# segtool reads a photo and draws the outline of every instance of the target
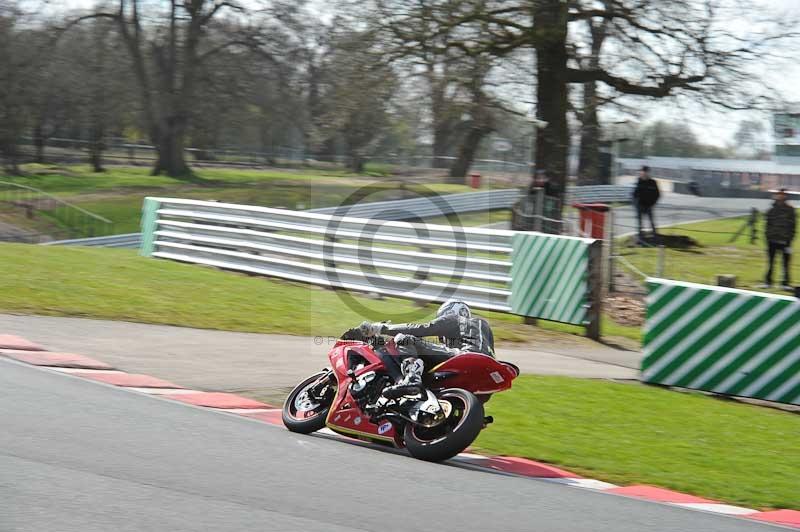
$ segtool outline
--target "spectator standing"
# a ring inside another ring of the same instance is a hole
[[[637,222],[638,226],[639,242],[643,243],[643,217],[648,216],[652,228],[653,236],[657,235],[657,231],[654,219],[653,211],[654,207],[660,198],[660,191],[657,182],[650,175],[650,170],[649,166],[641,166],[640,175],[633,193],[633,202],[637,212]]]
[[[768,249],[768,269],[763,287],[768,288],[772,286],[774,264],[776,253],[781,252],[783,259],[783,280],[782,289],[791,291],[790,261],[792,252],[791,247],[796,231],[796,216],[794,207],[787,203],[786,189],[780,189],[774,196],[775,201],[766,215],[766,238]]]
[[[556,186],[550,178],[545,169],[537,169],[529,187],[529,194],[533,194],[536,189],[540,188],[544,189],[544,195],[553,197],[558,195],[558,191]]]

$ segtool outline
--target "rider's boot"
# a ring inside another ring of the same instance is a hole
[[[424,370],[424,364],[421,359],[411,357],[403,360],[401,367],[403,377],[397,384],[387,387],[383,392],[383,396],[389,399],[395,399],[407,395],[416,395],[423,392],[422,381],[422,377]]]

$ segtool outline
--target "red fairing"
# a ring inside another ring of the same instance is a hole
[[[378,425],[369,422],[368,417],[361,412],[355,400],[349,392],[349,386],[353,380],[347,376],[348,365],[347,354],[350,351],[357,353],[369,362],[367,366],[355,373],[356,377],[370,371],[376,371],[383,368],[383,364],[369,345],[360,342],[339,340],[329,353],[330,362],[337,379],[338,391],[326,421],[327,426],[334,431],[353,437],[361,439],[398,443],[399,439],[394,427],[390,422],[383,422]]]
[[[383,363],[370,345],[361,342],[339,340],[329,353],[331,366],[336,377],[338,390],[326,421],[328,427],[337,432],[360,439],[383,442],[392,442],[399,447],[403,445],[402,439],[390,422],[384,421],[377,425],[369,422],[368,417],[360,411],[357,403],[350,393],[349,388],[353,380],[347,375],[348,367],[348,353],[352,352],[359,355],[367,362],[366,366],[356,372],[355,378],[370,371],[380,371],[384,369]],[[513,380],[519,375],[518,369],[512,365],[498,361],[486,355],[474,353],[468,353],[454,357],[435,367],[429,369],[425,381],[430,383],[431,389],[462,388],[480,396],[485,396],[509,389]],[[390,354],[396,356],[398,350],[391,339],[385,347]]]
[[[489,356],[477,353],[467,353],[451,358],[430,370],[436,380],[437,387],[450,388],[463,388],[475,394],[483,395],[500,392],[511,388],[512,382],[518,375],[518,371],[513,366],[496,360]]]

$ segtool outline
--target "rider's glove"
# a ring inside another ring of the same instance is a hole
[[[359,329],[363,336],[369,338],[377,336],[381,334],[384,327],[384,323],[364,321],[360,324]]]

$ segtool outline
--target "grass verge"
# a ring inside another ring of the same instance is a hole
[[[0,312],[9,312],[133,321],[235,331],[305,335],[337,335],[365,319],[381,320],[389,316],[403,315],[403,322],[431,318],[437,305],[429,305],[421,308],[411,301],[400,299],[373,300],[363,296],[352,296],[353,300],[369,310],[369,315],[364,317],[349,306],[334,291],[307,285],[243,275],[200,266],[139,257],[135,251],[123,249],[37,246],[17,244],[0,244],[0,264],[4,264],[4,275],[0,277]],[[584,336],[584,327],[540,321],[540,327],[526,326],[521,317],[501,313],[479,312],[489,318],[497,341],[525,342],[529,341],[546,342],[563,333]],[[603,323],[603,334],[631,338],[635,335],[606,319]]]
[[[138,232],[142,200],[147,196],[162,196],[209,200],[301,210],[359,202],[461,192],[471,190],[464,185],[441,183],[417,184],[401,184],[396,178],[386,177],[376,178],[350,175],[339,171],[273,171],[230,168],[213,168],[197,169],[195,181],[184,181],[162,176],[150,176],[149,169],[138,167],[111,167],[104,173],[94,173],[86,166],[69,166],[25,165],[26,176],[2,177],[2,180],[34,187],[58,196],[114,222],[114,233]],[[6,206],[3,221],[26,228],[46,231],[26,218],[24,209]],[[39,222],[53,221],[53,230],[68,228],[59,222],[51,211],[43,211],[38,218]],[[16,189],[0,186],[0,201],[16,193]]]
[[[449,225],[460,225],[466,227],[484,226],[486,225],[507,222],[510,224],[511,212],[507,209],[460,214],[450,217],[444,216],[426,219],[426,223]]]
[[[665,249],[663,276],[670,279],[716,285],[716,275],[723,274],[736,275],[738,288],[752,289],[763,282],[766,269],[766,245],[764,241],[764,220],[761,216],[756,232],[758,239],[755,243],[750,243],[749,232],[745,231],[732,242],[734,235],[743,228],[746,222],[746,217],[731,218],[687,224],[661,229],[661,233],[671,235],[686,235],[696,240],[700,247],[685,250]],[[618,252],[646,275],[656,276],[659,251],[654,248],[637,248],[619,247]],[[795,260],[791,267],[792,279],[796,282],[800,280],[800,262]],[[778,256],[778,262],[773,281],[780,283],[782,274],[782,265]],[[771,290],[775,293],[785,293],[778,290]]]
[[[17,244],[1,244],[0,263],[4,265],[4,272],[0,279],[0,312],[85,317],[247,332],[335,336],[365,319],[378,320],[402,315],[404,322],[431,318],[437,306],[431,305],[420,308],[410,301],[399,299],[375,300],[359,296],[350,296],[367,310],[363,313],[347,305],[336,291],[305,285],[237,274],[199,266],[140,257],[132,250],[37,246]],[[498,313],[480,313],[491,320],[497,341],[528,341],[549,334],[535,327],[524,325],[519,317]]]
[[[696,394],[680,393],[645,386],[557,377],[521,376],[510,391],[496,396],[487,405],[487,410],[497,421],[479,437],[476,446],[492,453],[527,457],[558,465],[590,477],[620,484],[651,484],[747,507],[800,509],[800,454],[796,451],[800,437],[800,415],[725,401]]]

